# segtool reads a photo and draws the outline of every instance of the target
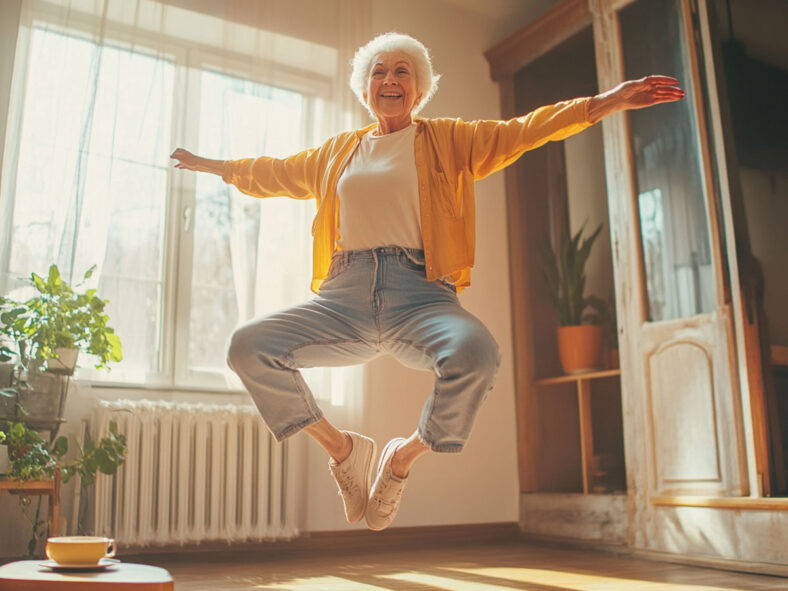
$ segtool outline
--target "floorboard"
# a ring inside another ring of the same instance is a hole
[[[187,558],[156,560],[154,556],[146,556],[148,562],[167,568],[175,579],[177,591],[256,590],[281,591],[551,591],[731,591],[738,590],[767,591],[788,589],[788,579],[667,563],[590,550],[539,545],[519,542],[508,544],[408,550],[382,550],[349,554],[323,553],[317,550],[290,558],[280,553],[255,560],[203,555],[194,561]]]

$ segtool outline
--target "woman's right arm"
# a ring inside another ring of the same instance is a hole
[[[175,168],[202,172],[207,172],[221,176],[223,172],[224,161],[204,158],[196,155],[182,148],[178,148],[173,151],[170,157],[176,160]]]
[[[257,197],[286,196],[298,199],[313,199],[320,176],[314,150],[307,150],[283,159],[264,157],[229,161],[208,159],[196,155],[179,147],[170,156],[177,161],[175,168],[215,174],[221,177],[224,181],[237,187],[241,192]]]

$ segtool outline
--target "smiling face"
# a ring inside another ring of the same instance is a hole
[[[368,79],[367,89],[364,98],[377,118],[380,134],[390,133],[408,126],[412,121],[411,112],[415,106],[422,98],[417,89],[415,65],[407,53],[400,51],[380,53],[373,59]]]

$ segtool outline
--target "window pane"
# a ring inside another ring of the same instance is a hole
[[[52,263],[58,264],[64,276],[76,282],[90,266],[98,264],[97,293],[109,300],[108,315],[124,346],[123,371],[146,373],[159,370],[168,153],[170,137],[173,85],[173,64],[162,59],[89,42],[55,32],[33,29],[20,145],[9,274],[26,277],[32,270],[41,273]]]
[[[193,237],[194,241],[188,359],[189,370],[226,371],[225,348],[230,334],[240,322],[307,298],[310,268],[309,224],[314,211],[314,203],[280,198],[261,200],[241,195],[215,175],[197,175]],[[201,107],[199,153],[219,158],[238,158],[262,155],[280,157],[295,153],[305,148],[306,99],[300,94],[212,72],[206,71],[201,74]],[[264,290],[257,279],[258,275],[272,282]]]
[[[679,0],[640,0],[619,12],[626,78],[632,79],[655,73],[666,74],[677,78],[687,94],[683,101],[630,112],[632,148],[636,158],[638,199],[650,321],[680,318],[712,311],[716,307],[707,214],[700,160],[698,127],[693,108],[693,96],[684,27]]]

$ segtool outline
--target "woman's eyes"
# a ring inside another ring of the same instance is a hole
[[[410,75],[410,71],[405,68],[399,68],[394,72],[398,75]],[[371,73],[373,77],[383,77],[386,73],[382,70],[375,70]]]

